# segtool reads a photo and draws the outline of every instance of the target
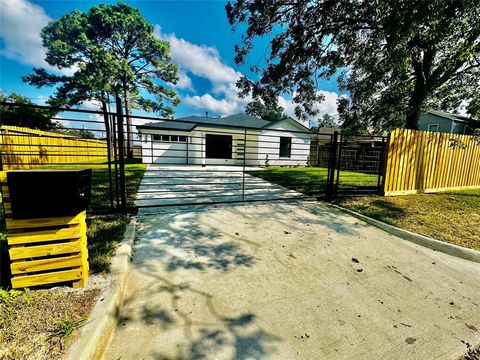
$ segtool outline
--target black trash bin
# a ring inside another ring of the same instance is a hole
[[[75,215],[84,210],[89,206],[91,198],[91,169],[84,169],[80,170],[28,170],[8,171],[7,176],[12,213],[12,219],[27,219],[53,217],[68,216]]]

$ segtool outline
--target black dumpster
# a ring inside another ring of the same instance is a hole
[[[84,210],[89,206],[91,197],[91,169],[84,169],[80,170],[29,170],[7,171],[7,178],[13,219],[25,219],[66,216],[75,215]]]

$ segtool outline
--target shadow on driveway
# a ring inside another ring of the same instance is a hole
[[[124,306],[119,315],[117,332],[107,355],[106,359],[234,359],[393,358],[431,358],[450,359],[459,356],[478,340],[480,325],[480,290],[478,265],[408,243],[369,226],[322,203],[292,201],[263,204],[247,204],[166,208],[154,211],[142,210],[139,216],[134,256],[128,279],[128,290]]]

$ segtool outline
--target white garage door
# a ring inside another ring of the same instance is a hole
[[[168,143],[153,143],[153,163],[158,164],[187,164],[187,145],[185,142],[181,143],[177,142],[170,142]]]

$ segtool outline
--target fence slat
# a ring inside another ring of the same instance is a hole
[[[437,133],[415,130],[397,129],[391,132],[387,158],[387,164],[385,169],[386,179],[384,189],[385,195],[396,195],[423,192],[433,192],[451,189],[472,188],[480,188],[480,143],[473,136],[456,134]]]
[[[4,170],[25,169],[40,165],[78,163],[92,161],[98,161],[107,156],[107,146],[106,141],[93,139],[81,139],[65,134],[13,126],[0,126],[0,144],[1,162]]]

